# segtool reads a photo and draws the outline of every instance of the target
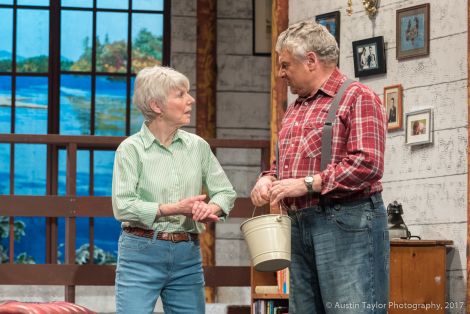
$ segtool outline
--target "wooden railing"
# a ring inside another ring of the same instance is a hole
[[[125,137],[85,136],[39,135],[0,134],[0,143],[19,144],[48,144],[48,165],[46,182],[48,195],[40,196],[14,195],[0,195],[0,216],[9,216],[9,244],[10,250],[9,263],[0,264],[0,284],[33,285],[65,285],[65,300],[71,302],[75,301],[75,285],[114,285],[115,273],[115,266],[93,264],[93,258],[89,258],[89,264],[83,265],[75,264],[76,217],[89,217],[89,255],[94,257],[94,217],[113,217],[111,197],[95,196],[76,196],[77,153],[78,149],[98,150],[115,150]],[[30,217],[46,217],[46,264],[14,264],[14,231],[13,227],[15,216]],[[212,266],[204,268],[206,285],[211,287],[234,286],[250,286],[250,272],[249,267],[223,266]],[[228,148],[261,149],[260,169],[266,169],[269,165],[269,141],[253,140],[237,140],[207,139],[212,148]],[[66,174],[66,196],[57,195],[58,149],[65,149],[67,153]],[[63,217],[65,221],[65,264],[57,264],[58,235],[57,218]],[[252,205],[248,198],[238,198],[230,215],[232,217],[250,217]],[[14,187],[14,170],[12,164],[10,174],[10,185]]]

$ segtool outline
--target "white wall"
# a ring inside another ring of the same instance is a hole
[[[341,46],[340,69],[354,79],[354,69],[352,55],[352,41],[383,35],[386,43],[387,73],[359,79],[383,98],[383,87],[400,83],[403,87],[403,113],[425,108],[432,108],[434,115],[434,144],[415,147],[405,146],[405,131],[390,132],[387,137],[383,196],[386,204],[396,200],[404,205],[404,219],[413,235],[419,235],[424,239],[446,239],[453,240],[454,244],[447,254],[448,301],[465,301],[466,289],[466,239],[467,217],[467,125],[467,0],[445,1],[434,0],[426,1],[404,0],[382,1],[375,23],[366,16],[362,6],[362,1],[353,1],[353,14],[349,17],[345,11],[347,0],[315,1],[297,0],[289,2],[289,18],[290,24],[316,15],[339,10],[341,14]],[[401,61],[396,60],[396,10],[424,3],[430,3],[430,52],[429,56]],[[465,308],[449,311],[449,313],[463,313]]]

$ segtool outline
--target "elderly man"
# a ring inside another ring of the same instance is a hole
[[[338,46],[333,36],[322,26],[312,21],[305,21],[292,25],[278,37],[276,49],[279,55],[280,75],[298,98],[287,108],[278,137],[278,156],[270,170],[261,175],[251,193],[253,204],[260,206],[269,202],[273,205],[279,204],[293,218],[291,244],[292,249],[289,313],[387,313],[389,271],[389,243],[386,212],[381,195],[382,187],[380,180],[384,170],[384,154],[387,119],[385,109],[377,95],[361,83],[353,82],[337,95],[347,79],[336,66],[339,53]],[[322,132],[331,125],[331,156],[322,168],[322,151]],[[340,100],[332,123],[325,124],[330,108],[336,97]]]

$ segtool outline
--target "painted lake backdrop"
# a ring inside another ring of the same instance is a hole
[[[16,7],[0,7],[0,37],[7,40],[0,40],[0,133],[35,134],[48,134],[48,111],[59,105],[59,132],[64,135],[87,135],[126,136],[126,105],[131,97],[135,73],[147,66],[161,64],[163,56],[163,1],[138,0],[132,1],[133,9],[127,10],[128,1],[112,1],[98,0],[96,18],[93,22],[93,1],[62,0],[61,13],[60,63],[61,71],[59,86],[51,86],[49,79],[49,0],[29,2],[25,0]],[[47,150],[45,145],[14,144],[14,186],[10,186],[10,162],[12,154],[9,144],[0,144],[0,194],[31,195],[46,195],[46,170]],[[110,196],[114,155],[114,151],[99,151],[79,150],[77,161],[77,195]],[[45,218],[15,217],[15,261],[22,263],[45,263]],[[116,258],[120,224],[112,218],[95,218],[95,262],[100,263],[114,263]],[[86,263],[88,242],[88,218],[77,218],[77,263]],[[0,262],[7,262],[9,252],[8,239],[8,217],[0,217]],[[66,152],[62,149],[59,153],[58,185],[58,195],[65,195]],[[131,104],[130,134],[137,132],[143,121],[140,113]],[[50,88],[58,88],[60,92],[60,104],[50,104],[48,98]],[[59,243],[64,243],[65,219],[59,219]],[[62,244],[59,249],[59,260],[63,262],[64,254]],[[90,169],[92,165],[93,191],[90,191]],[[113,12],[99,10],[111,7],[119,11]],[[11,1],[0,0],[0,4],[11,5]],[[13,26],[14,14],[16,14],[16,33]],[[131,55],[127,55],[129,42],[131,46]],[[95,110],[90,109],[93,100],[95,104]],[[17,68],[13,69],[13,57]],[[67,6],[75,8],[67,11]],[[22,8],[22,4],[30,6]],[[30,8],[36,4],[38,8]],[[91,57],[95,50],[95,58]]]

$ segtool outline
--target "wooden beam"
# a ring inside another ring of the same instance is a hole
[[[115,284],[115,266],[111,265],[100,265],[88,264],[84,265],[50,264],[0,264],[0,285],[64,285],[68,286],[83,285],[96,285],[111,286]],[[225,287],[236,286],[245,287],[250,286],[250,267],[246,266],[205,266],[204,271],[206,286],[211,287]]]
[[[278,76],[279,69],[278,58],[275,48],[278,36],[288,27],[288,1],[282,0],[273,0],[272,13],[272,38],[271,61],[271,140],[271,162],[275,159],[278,136],[283,116],[287,107],[287,86],[285,81]],[[280,212],[279,206],[275,208],[272,208],[272,212]]]
[[[216,138],[216,97],[217,75],[217,60],[216,62],[217,48],[216,44],[217,36],[217,0],[197,0],[197,34],[196,79],[197,83],[196,96],[196,133],[204,138]],[[206,224],[206,231],[200,237],[203,263],[206,267],[215,265],[215,226],[213,222]],[[214,290],[206,287],[206,302],[213,303],[215,299]]]
[[[43,196],[9,195],[0,195],[0,216],[42,217],[113,217],[111,197],[105,196],[59,196],[55,195]],[[254,207],[249,198],[237,198],[234,207],[230,213],[230,217],[243,218],[248,218],[252,216]],[[256,215],[264,214],[268,212],[267,205],[256,209]]]

